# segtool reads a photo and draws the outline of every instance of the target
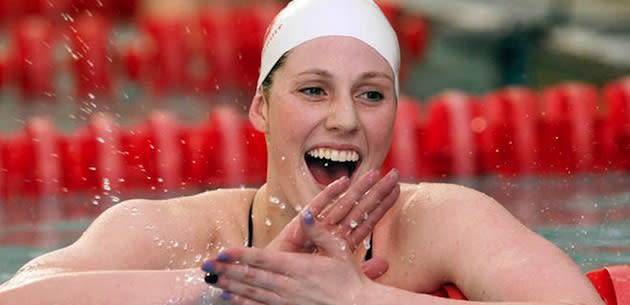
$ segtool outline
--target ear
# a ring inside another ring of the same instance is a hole
[[[248,115],[250,121],[254,128],[261,132],[266,134],[268,130],[268,106],[262,93],[259,89],[253,98],[250,106]]]

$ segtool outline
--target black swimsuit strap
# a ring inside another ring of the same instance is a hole
[[[247,247],[252,247],[253,245],[254,232],[253,229],[253,206],[254,200],[253,198],[249,208],[248,231]],[[370,237],[370,244],[369,242],[370,247],[368,248],[364,258],[365,262],[366,261],[372,258],[373,240],[373,234],[371,234]]]
[[[252,199],[252,201],[250,205],[249,211],[248,228],[248,232],[247,247],[252,247],[253,245],[253,214],[252,216],[253,211],[253,207],[254,199]]]
[[[367,250],[364,259],[364,261],[367,261],[371,259],[373,254],[372,255],[373,243],[373,234],[371,234],[370,237],[370,244],[369,242],[370,247]]]

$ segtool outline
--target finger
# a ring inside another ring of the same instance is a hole
[[[321,192],[317,194],[311,202],[306,208],[310,208],[314,215],[318,215],[339,196],[345,191],[346,191],[350,184],[350,180],[347,176],[343,176],[330,184],[324,188]]]
[[[220,296],[225,300],[228,301],[232,304],[237,303],[239,298],[245,303],[250,302],[248,303],[278,304],[282,302],[282,297],[270,290],[258,286],[253,282],[230,277],[227,275],[223,275],[220,279],[214,286],[223,289],[224,293]]]
[[[398,198],[400,194],[400,187],[398,184],[381,202],[375,209],[370,212],[362,223],[349,233],[351,234],[347,239],[350,245],[352,245],[355,247],[367,237],[372,231],[376,225],[384,216],[390,208],[394,205]]]
[[[374,184],[378,182],[379,174],[377,170],[371,170],[358,180],[356,184],[354,185],[345,193],[340,197],[332,208],[321,216],[326,219],[325,222],[329,224],[336,224],[341,220],[353,209],[355,205],[360,199]],[[319,213],[314,214],[319,216]]]
[[[382,204],[384,199],[398,186],[399,178],[398,170],[393,169],[370,189],[368,193],[363,195],[359,204],[354,207],[340,223],[343,226],[352,229],[357,227],[359,223],[363,222],[366,217],[364,215],[371,213],[376,208]]]
[[[361,270],[366,276],[372,280],[375,280],[383,275],[388,270],[389,266],[388,262],[386,259],[375,257],[371,259],[362,263]]]
[[[237,262],[241,265],[247,265],[266,270],[271,272],[289,275],[285,270],[293,270],[290,268],[300,268],[300,263],[294,264],[290,256],[295,254],[284,252],[269,251],[257,248],[243,248],[228,248],[221,251],[217,257],[217,259],[212,261],[215,265],[217,269],[217,272],[221,272],[225,266],[234,266],[233,262]]]
[[[229,302],[229,304],[234,305],[274,305],[274,303],[268,303],[260,302],[250,298],[234,293],[230,292],[230,295],[226,298],[224,298],[224,300]]]
[[[316,222],[308,209],[303,212],[304,222],[303,229],[307,236],[315,246],[324,250],[329,256],[346,260],[351,257],[351,253],[347,241],[334,235],[323,226],[323,224]]]

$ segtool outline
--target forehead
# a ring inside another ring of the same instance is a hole
[[[307,41],[292,49],[285,63],[285,67],[288,72],[300,73],[302,70],[313,69],[320,69],[329,71],[333,73],[351,74],[361,74],[373,72],[385,73],[393,78],[393,72],[392,68],[386,60],[375,50],[367,44],[355,38],[339,36],[326,36]]]

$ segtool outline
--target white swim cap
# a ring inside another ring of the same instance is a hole
[[[272,68],[284,53],[307,41],[324,36],[346,36],[358,39],[375,49],[390,65],[394,75],[394,84],[397,97],[399,92],[398,74],[400,65],[400,52],[396,33],[378,6],[371,0],[293,0],[275,17],[273,23],[268,27],[262,52],[260,71],[257,87],[258,89]]]

